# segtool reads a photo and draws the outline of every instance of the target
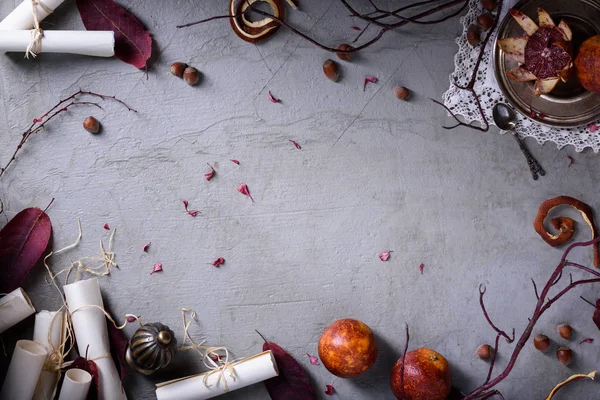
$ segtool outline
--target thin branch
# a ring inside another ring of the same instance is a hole
[[[532,285],[533,283],[535,294],[538,301],[540,297],[539,296],[537,286],[533,278],[531,278],[532,283]]]
[[[515,331],[513,327],[513,333],[512,338],[507,335],[504,331],[499,329],[491,320],[487,311],[484,304],[483,298],[486,291],[485,285],[481,284],[479,287],[480,296],[479,301],[480,299],[480,305],[482,309],[484,316],[491,327],[495,330],[497,334],[505,338],[508,343],[512,343],[515,338]]]
[[[495,341],[493,352],[488,373],[488,374],[484,383],[488,383],[491,378],[493,371],[497,354],[499,347],[499,340],[501,336],[500,334],[497,334]]]
[[[402,399],[405,399],[404,382],[405,359],[408,349],[410,337],[409,334],[409,328],[407,323],[405,328],[406,332],[406,339],[405,343],[404,350],[401,360],[401,381]]]
[[[582,296],[580,296],[581,299],[595,308],[599,308],[597,306],[590,301],[586,299]]]

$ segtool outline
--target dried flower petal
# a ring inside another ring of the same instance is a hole
[[[599,130],[600,128],[600,126],[595,124],[589,124],[587,127],[590,132],[593,133]]]
[[[151,242],[149,242],[143,246],[143,250],[144,252],[148,252],[148,249],[151,244]]]
[[[293,140],[289,140],[296,148],[296,149],[300,150],[301,148],[301,147],[297,142]]]
[[[333,395],[335,391],[334,387],[331,385],[326,385],[325,394],[328,395]]]
[[[570,167],[573,163],[574,161],[572,157],[571,156],[567,156],[568,160],[569,160],[568,167]]]
[[[197,216],[198,212],[197,210],[188,210],[188,206],[189,204],[187,200],[182,200],[182,201],[184,205],[185,210],[190,216],[195,217]]]
[[[419,267],[419,268],[421,275],[423,274],[424,266],[424,265],[422,262]]]
[[[352,29],[357,31],[361,31],[361,28],[356,26],[352,26]]]
[[[392,251],[387,251],[389,252],[384,252],[379,255],[379,257],[381,260],[382,261],[387,261],[389,258]]]
[[[162,268],[162,264],[160,262],[156,262],[158,263],[155,263],[152,272],[149,274],[151,275],[156,272],[159,272],[163,270]]]
[[[272,95],[270,91],[268,91],[268,95],[269,99],[272,103],[278,103],[282,100],[276,98]]]
[[[309,358],[311,365],[320,365],[319,362],[318,358],[307,353],[306,353]]]
[[[230,161],[238,165],[240,165],[240,162],[239,161],[235,159],[231,159]]]
[[[239,192],[247,196],[254,202],[254,201],[249,191],[249,190],[248,186],[244,183],[242,183],[237,189]]]
[[[366,77],[364,81],[363,91],[365,91],[368,82],[369,83],[375,83],[379,80],[374,76],[368,76],[370,77]]]
[[[128,316],[127,318],[127,322],[130,323],[132,323],[136,321],[137,319],[137,318],[132,316]]]
[[[210,181],[213,176],[214,176],[215,172],[214,168],[209,164],[207,162],[207,164],[211,169],[212,170],[204,175],[206,180],[209,181]]]
[[[105,230],[110,230],[110,228],[108,224],[106,222],[103,227]]]
[[[587,338],[583,340],[580,343],[580,345],[586,343],[593,343],[594,341],[594,339],[592,338]]]
[[[218,267],[225,262],[225,259],[221,257],[217,259],[211,264],[215,267]]]

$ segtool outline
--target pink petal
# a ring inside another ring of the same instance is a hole
[[[379,257],[381,260],[382,261],[387,261],[389,258],[392,251],[387,251],[389,252],[384,252],[379,255]]]
[[[160,262],[156,262],[158,263],[155,263],[152,272],[149,274],[151,275],[156,272],[159,272],[163,270],[162,268],[162,264]]]
[[[132,323],[136,321],[137,320],[136,318],[132,316],[128,316],[127,318],[127,322],[130,323]]]
[[[370,76],[365,78],[364,83],[363,92],[366,88],[367,83],[376,83],[378,79],[374,76]]]
[[[296,148],[296,149],[300,150],[301,148],[301,147],[297,142],[293,140],[289,140]]]
[[[569,160],[568,167],[569,167],[574,163],[574,159],[570,156],[567,156],[568,160]]]
[[[206,180],[209,181],[210,181],[213,176],[214,176],[215,172],[214,168],[209,164],[207,164],[211,169],[212,170],[204,175]]]
[[[592,134],[600,129],[600,126],[595,124],[589,124],[587,127]]]
[[[361,31],[361,28],[356,26],[352,26],[352,29],[357,31]]]
[[[185,210],[190,216],[195,217],[197,216],[198,212],[197,210],[191,210],[193,211],[188,210],[188,205],[189,205],[187,200],[182,200],[182,201],[184,205]]]
[[[240,162],[238,160],[234,159],[230,160],[230,161],[238,165],[240,165]]]
[[[211,264],[215,267],[218,267],[224,263],[225,261],[225,259],[221,257],[217,259]]]
[[[594,341],[594,339],[592,338],[588,338],[583,340],[579,343],[581,344],[588,343],[593,343]]]
[[[108,224],[106,222],[103,227],[104,227],[105,230],[110,230],[110,228]]]
[[[249,191],[249,190],[248,186],[244,183],[242,183],[237,189],[239,192],[247,196],[254,202],[254,201]]]
[[[152,242],[149,242],[143,246],[143,250],[144,252],[148,252],[148,249],[151,243]]]
[[[269,99],[272,103],[278,103],[282,100],[276,98],[272,95],[270,91],[268,91],[268,95]]]
[[[318,358],[307,353],[308,358],[309,356],[309,360],[311,364],[312,365],[320,365],[319,362]]]
[[[422,262],[419,267],[419,268],[421,275],[423,274],[424,266],[424,265]]]
[[[331,385],[326,385],[325,394],[332,396],[335,392],[335,390],[333,386]]]

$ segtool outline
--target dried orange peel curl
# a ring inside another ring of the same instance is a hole
[[[575,198],[567,196],[560,196],[544,201],[540,206],[536,217],[533,223],[535,231],[551,246],[555,247],[566,243],[572,239],[575,231],[575,221],[567,217],[557,217],[550,220],[551,225],[560,233],[553,235],[545,230],[544,222],[548,214],[555,208],[562,205],[567,205],[576,209],[581,213],[583,218],[590,228],[592,233],[592,240],[598,236],[597,230],[594,223],[592,208],[588,205]],[[600,267],[600,258],[599,243],[593,244],[594,260],[594,266]]]
[[[546,400],[551,400],[558,391],[564,386],[574,381],[580,380],[583,379],[589,379],[594,380],[596,372],[598,371],[593,371],[587,374],[578,374],[570,376],[569,378],[562,382],[557,385],[548,395],[545,399]]]
[[[258,21],[250,21],[246,15],[249,7],[254,3],[263,1],[271,7],[273,15],[282,21],[285,17],[285,9],[282,0],[230,0],[229,7],[229,16],[238,16],[230,18],[231,27],[239,38],[247,42],[256,43],[266,39],[272,35],[278,30],[280,26],[279,22],[269,17],[263,19]]]

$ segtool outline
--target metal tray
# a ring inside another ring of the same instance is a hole
[[[507,100],[517,111],[541,124],[557,127],[576,127],[597,121],[600,116],[600,93],[592,93],[587,91],[580,86],[574,72],[566,83],[560,82],[550,94],[535,97],[533,93],[533,82],[516,82],[507,77],[506,72],[517,66],[516,62],[505,58],[497,43],[498,39],[515,36],[522,36],[524,32],[508,13],[499,26],[496,40],[493,51],[493,62],[496,78],[500,88]],[[573,41],[574,49],[578,49],[581,43],[586,39],[600,33],[600,0],[521,0],[513,8],[518,10],[528,15],[537,23],[537,7],[543,7],[551,16],[557,25],[562,18],[568,23],[573,33]],[[531,109],[542,115],[531,115]]]

